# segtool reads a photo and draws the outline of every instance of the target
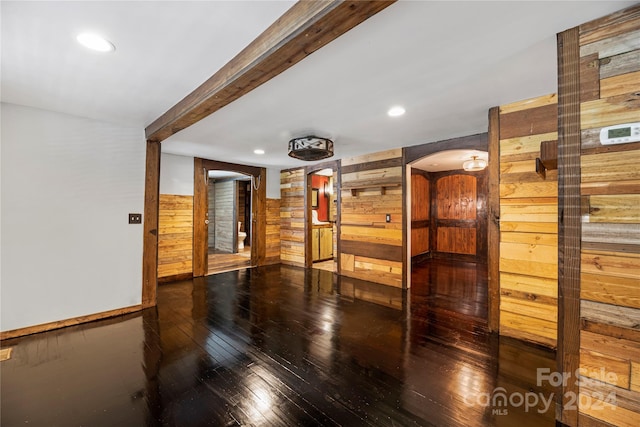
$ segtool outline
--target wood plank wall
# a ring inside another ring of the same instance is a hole
[[[193,196],[160,194],[159,201],[158,257],[158,281],[168,281],[177,276],[188,275],[192,273],[193,231]]]
[[[580,51],[581,189],[582,223],[580,283],[580,365],[582,377],[580,383],[580,424],[587,424],[595,419],[618,426],[640,426],[640,166],[640,143],[606,146],[599,144],[599,132],[602,127],[630,122],[640,121],[640,4],[632,8],[580,26]],[[594,396],[599,396],[607,403],[595,400]],[[615,404],[610,404],[610,396],[615,396]]]
[[[429,243],[430,198],[430,183],[426,172],[416,169],[412,169],[411,176],[411,257],[428,252],[430,248]]]
[[[214,210],[214,217],[210,219],[210,225],[212,224],[215,229],[215,249],[233,253],[237,252],[237,248],[235,244],[237,240],[237,223],[234,221],[237,203],[237,182],[232,180],[227,181],[214,182],[214,195],[215,199]]]
[[[557,332],[558,226],[557,171],[548,171],[544,180],[535,173],[535,160],[540,154],[540,142],[557,140],[557,98],[554,94],[505,105],[500,107],[500,291],[500,334],[555,347],[557,342]]]
[[[281,230],[280,225],[280,212],[281,206],[280,199],[266,199],[266,244],[265,265],[276,264],[280,263],[280,254],[281,250],[280,237]]]
[[[281,184],[280,215],[280,259],[283,264],[292,265],[301,267],[305,267],[305,187],[304,189],[305,176],[304,168],[299,169],[281,171],[280,180]]]
[[[207,248],[215,248],[215,232],[216,228],[213,226],[214,222],[215,214],[215,180],[209,178],[207,186],[207,192],[208,216],[211,221],[209,226],[207,228]]]
[[[402,148],[388,151],[344,159],[341,164],[341,189],[340,274],[346,276],[397,287],[402,287],[403,233],[402,229],[403,219],[403,183]],[[386,222],[387,213],[391,218],[390,222]]]

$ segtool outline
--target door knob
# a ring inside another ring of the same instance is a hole
[[[205,225],[208,225],[209,224],[209,220],[208,219],[204,221]]]

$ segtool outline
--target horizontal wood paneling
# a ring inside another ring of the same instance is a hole
[[[340,233],[340,274],[346,276],[397,287],[402,287],[402,252],[403,242],[402,223],[403,217],[401,148],[342,160],[341,168],[342,174]],[[391,222],[386,222],[386,214],[391,214]]]
[[[524,136],[557,132],[557,104],[554,102],[539,106],[534,106],[514,112],[504,113],[500,113],[500,139],[506,139]],[[508,111],[510,107],[506,106],[503,110]],[[548,99],[552,96],[547,96]]]
[[[558,223],[557,174],[555,170],[548,171],[544,180],[535,173],[535,159],[540,156],[540,146],[543,141],[554,141],[558,140],[557,125],[557,98],[555,94],[531,99],[500,107],[500,294],[500,333],[506,335],[555,347],[557,332]]]
[[[192,273],[193,235],[193,196],[160,194],[159,200],[158,258],[158,279],[165,279]]]
[[[640,71],[640,50],[635,50],[607,58],[600,61],[600,78],[603,79],[637,71]]]
[[[304,169],[295,169],[297,170],[282,171],[280,176],[281,180],[280,219],[280,259],[283,264],[305,267],[305,217],[304,212],[305,206],[304,193]]]

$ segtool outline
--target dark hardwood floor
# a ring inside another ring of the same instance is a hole
[[[13,347],[12,359],[1,362],[1,426],[88,426],[200,425],[303,426],[554,426],[554,405],[526,407],[514,398],[504,406],[497,395],[550,398],[555,391],[535,384],[537,368],[555,368],[555,354],[550,350],[486,333],[486,269],[471,264],[459,265],[438,262],[422,266],[414,270],[413,286],[410,292],[337,276],[327,271],[281,266],[273,266],[227,272],[202,278],[163,285],[158,289],[158,307],[130,315],[6,341],[1,347]]]

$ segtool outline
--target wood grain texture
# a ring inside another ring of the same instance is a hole
[[[491,332],[499,332],[501,278],[499,268],[500,217],[501,213],[499,190],[499,182],[502,165],[500,159],[500,107],[494,107],[489,110],[488,119],[489,124],[488,135],[488,154],[489,162],[487,174],[488,185],[487,208],[487,252],[488,274],[488,292],[489,296],[488,309],[488,325]]]
[[[586,198],[586,211],[583,215],[584,220],[593,223],[617,223],[636,224],[636,228],[640,228],[640,194],[626,194],[622,195],[593,195]]]
[[[600,80],[601,94],[600,98],[611,98],[622,95],[631,94],[640,91],[640,71],[629,73],[627,73]]]
[[[474,255],[476,254],[476,228],[471,228],[470,228],[437,227],[437,251],[450,253]]]
[[[301,266],[305,266],[305,189],[304,184],[305,173],[304,169],[298,169],[294,170],[281,172],[281,188],[280,229],[281,251],[280,256],[282,264]]]
[[[194,277],[199,277],[207,275],[208,271],[208,226],[206,222],[208,218],[208,187],[207,182],[208,170],[205,164],[205,160],[197,157],[194,160],[194,185],[193,208],[193,251],[192,268]]]
[[[640,108],[640,92],[636,92],[590,101],[581,104],[580,111],[581,128],[585,129],[608,126],[636,121],[638,117],[638,111]]]
[[[580,288],[580,215],[581,211],[580,190],[580,65],[579,28],[575,27],[558,34],[557,38],[558,52],[558,83],[559,91],[558,114],[558,206],[559,210],[558,279],[559,292],[558,321],[558,360],[557,371],[562,372],[575,372],[579,366]],[[575,376],[562,385],[562,396],[559,420],[568,425],[577,425],[578,411],[571,406],[570,397],[578,394],[579,389]]]
[[[600,98],[601,89],[600,86],[600,61],[596,52],[592,54],[580,58],[580,85],[581,89],[580,98],[581,102],[583,102]]]
[[[474,220],[476,219],[477,192],[476,187],[476,178],[468,175],[450,175],[438,179],[436,183],[436,215],[438,219],[458,219],[463,220],[467,219]]]
[[[355,193],[348,191],[341,191],[341,207],[339,241],[340,245],[340,270],[338,274],[396,287],[403,287],[403,231],[404,209],[402,183],[404,169],[401,165],[402,150],[398,149],[351,158],[343,161],[341,168],[341,189],[359,189]],[[389,183],[398,185],[384,190],[380,185]],[[391,222],[386,222],[386,214],[391,214]],[[389,166],[397,164],[398,157],[400,161],[399,166]]]
[[[557,336],[557,271],[558,241],[557,237],[558,205],[557,193],[558,189],[556,171],[549,171],[544,181],[535,172],[535,158],[540,156],[541,144],[546,141],[556,141],[558,137],[557,127],[549,125],[557,118],[557,96],[554,94],[531,99],[500,107],[499,174],[499,223],[500,237],[498,263],[500,282],[500,333],[506,335],[549,346],[555,347]],[[531,120],[540,120],[546,127],[531,124]],[[508,121],[503,122],[504,115],[509,115]],[[543,319],[538,313],[544,313]],[[528,123],[529,129],[525,132]]]
[[[158,277],[158,226],[160,171],[160,160],[161,152],[159,143],[147,141],[146,148],[145,185],[143,240],[142,289],[142,307],[146,307],[156,306],[156,297]]]
[[[549,94],[544,96],[540,96],[523,100],[500,106],[499,109],[499,115],[508,114],[514,112],[526,110],[530,110],[538,107],[542,107],[552,105],[557,105],[557,94]]]
[[[532,135],[549,133],[557,131],[557,106],[554,102],[550,104],[508,113],[501,114],[500,119],[500,135],[501,139],[507,139]]]
[[[640,27],[640,5],[634,5],[627,8],[588,22],[580,25],[580,45],[584,45],[596,42],[605,39],[613,38],[619,35],[631,32]]]
[[[601,39],[592,43],[582,45],[580,48],[580,56],[583,57],[597,52],[599,58],[605,58],[631,51],[636,50],[640,48],[640,29],[638,29],[637,22],[631,22],[630,25],[632,30],[627,32],[623,32],[610,38]]]
[[[322,2],[298,2],[237,55],[201,85],[147,127],[145,131],[147,139],[159,142],[225,106],[286,70],[325,45],[390,5],[395,1],[324,1]]]
[[[627,52],[611,57],[600,60],[600,78],[603,79],[637,71],[640,71],[640,50],[635,50],[633,51]]]
[[[165,279],[193,273],[192,257],[193,253],[193,196],[161,194],[159,200],[158,257],[158,279]]]
[[[280,205],[281,207],[280,199],[266,199],[266,222],[265,265],[276,264],[280,263]]]

